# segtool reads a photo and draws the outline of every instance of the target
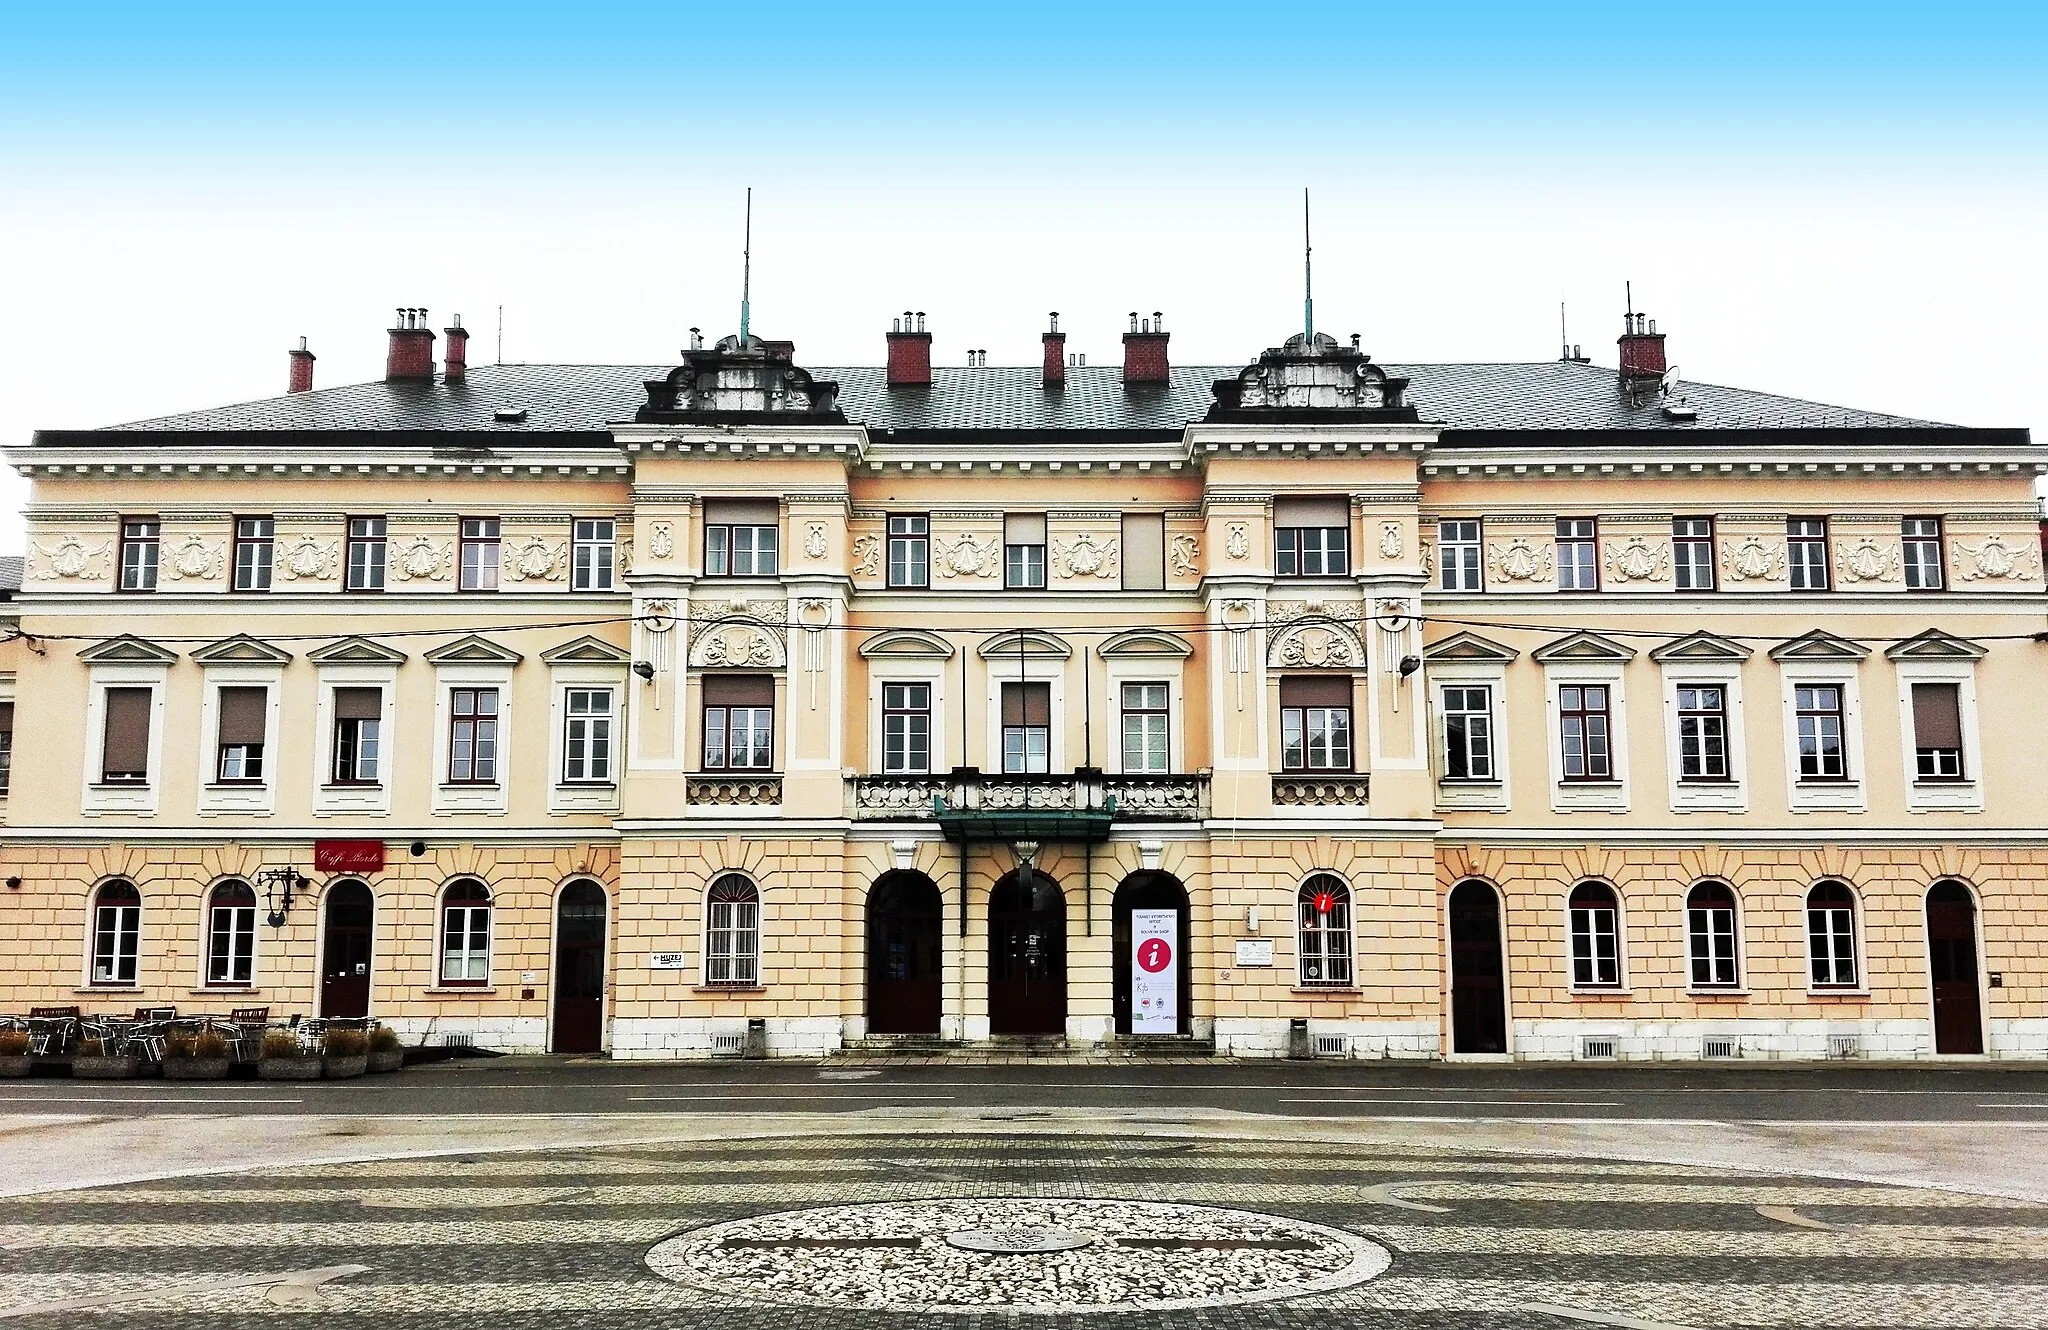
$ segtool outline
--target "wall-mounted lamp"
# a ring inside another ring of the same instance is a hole
[[[285,922],[298,890],[311,883],[293,867],[286,866],[262,871],[256,878],[264,889],[268,924],[274,929],[281,928]]]
[[[19,890],[22,884],[22,879],[18,876],[9,876],[5,881],[6,887],[10,890]]]
[[[1404,679],[1418,671],[1422,663],[1420,656],[1410,654],[1402,657],[1399,663],[1399,675]]]
[[[426,842],[416,840],[410,844],[409,849],[410,855],[415,858],[423,857],[426,853],[428,848]]]
[[[642,660],[633,662],[632,668],[633,672],[646,682],[653,682],[655,675],[655,666],[649,661]]]

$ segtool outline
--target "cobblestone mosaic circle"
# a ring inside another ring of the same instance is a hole
[[[912,1312],[999,1310],[1043,1313],[1187,1309],[1257,1302],[1348,1287],[1380,1275],[1392,1260],[1387,1250],[1357,1235],[1295,1219],[1205,1206],[1119,1200],[980,1198],[861,1204],[777,1213],[700,1228],[659,1243],[645,1257],[653,1272],[679,1283],[744,1302]]]

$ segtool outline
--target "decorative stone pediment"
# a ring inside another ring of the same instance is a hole
[[[178,652],[131,635],[123,635],[89,645],[77,653],[80,660],[92,663],[168,664],[178,660]]]
[[[1426,660],[1434,662],[1509,662],[1520,656],[1518,651],[1469,631],[1462,631],[1425,647],[1423,654]]]
[[[1967,660],[1980,658],[1988,653],[1988,649],[1979,643],[1955,636],[1938,629],[1929,629],[1913,637],[1892,645],[1883,653],[1891,660]]]
[[[1752,649],[1737,642],[1702,630],[1665,644],[1652,650],[1649,654],[1652,660],[1662,663],[1681,662],[1738,662],[1748,659],[1753,653]]]
[[[1357,669],[1366,665],[1365,649],[1356,634],[1347,626],[1330,621],[1307,620],[1287,626],[1273,634],[1268,645],[1268,668],[1312,668]]]
[[[1593,632],[1579,631],[1554,640],[1531,652],[1532,659],[1544,664],[1561,663],[1619,663],[1633,659],[1636,653],[1633,649]]]
[[[994,660],[1015,659],[1019,656],[1065,658],[1072,654],[1070,645],[1063,639],[1052,634],[1034,630],[1019,630],[995,635],[981,642],[977,652],[982,658]]]
[[[690,650],[689,664],[692,669],[742,668],[781,669],[786,667],[786,654],[782,638],[763,624],[740,621],[726,621],[707,626],[695,639]]]
[[[1134,629],[1116,635],[1102,642],[1097,648],[1097,654],[1104,658],[1185,658],[1193,655],[1191,645],[1183,638],[1175,634],[1149,629]]]
[[[307,653],[307,659],[316,664],[398,664],[408,659],[407,653],[361,637],[349,637],[317,648]]]
[[[202,664],[283,664],[293,659],[292,652],[243,634],[239,634],[197,648],[190,652],[191,659]]]
[[[935,633],[907,629],[878,633],[862,641],[857,649],[863,658],[909,658],[950,659],[954,653],[953,645]]]
[[[836,382],[814,380],[810,373],[794,363],[794,343],[728,335],[711,348],[695,347],[683,352],[683,363],[663,379],[645,381],[648,400],[635,417],[642,422],[719,422],[776,420],[788,423],[845,423],[837,401],[839,386]]]
[[[629,652],[595,637],[588,635],[540,653],[539,660],[549,664],[626,664],[632,659]]]
[[[1846,661],[1860,660],[1869,654],[1869,647],[1817,629],[1769,649],[1768,655],[1775,660],[1823,660]]]
[[[1327,334],[1317,333],[1312,338],[1296,333],[1280,347],[1267,349],[1258,360],[1231,378],[1215,381],[1212,390],[1216,400],[1207,415],[1209,421],[1252,420],[1288,418],[1381,420],[1414,420],[1415,412],[1402,401],[1408,380],[1390,376],[1382,367],[1371,364],[1355,343],[1346,348]]]
[[[432,664],[512,664],[523,659],[523,654],[477,635],[472,634],[424,653],[423,659]]]

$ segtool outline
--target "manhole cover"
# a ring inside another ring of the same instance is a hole
[[[658,1276],[743,1304],[798,1305],[918,1312],[1002,1309],[1025,1312],[1165,1310],[1233,1305],[1324,1292],[1367,1281],[1385,1271],[1392,1258],[1384,1248],[1353,1233],[1284,1217],[1204,1206],[1132,1201],[987,1198],[875,1203],[783,1212],[708,1226],[665,1240],[648,1252],[646,1263]]]

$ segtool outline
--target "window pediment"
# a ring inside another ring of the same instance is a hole
[[[1544,664],[1561,663],[1621,663],[1632,659],[1637,654],[1633,649],[1613,640],[1589,631],[1579,631],[1554,640],[1532,652],[1532,659]]]
[[[1472,632],[1463,631],[1426,646],[1423,653],[1426,660],[1437,662],[1480,662],[1505,663],[1513,661],[1521,654],[1516,650]]]
[[[89,645],[78,653],[78,659],[91,663],[163,664],[175,662],[178,658],[177,652],[131,635],[123,635]]]
[[[949,659],[955,654],[953,645],[937,634],[920,630],[905,629],[882,632],[864,639],[857,649],[863,658],[916,658]]]
[[[424,653],[423,659],[432,664],[511,664],[523,659],[522,654],[477,635],[472,634]]]
[[[307,659],[316,664],[395,664],[404,662],[408,657],[406,653],[362,637],[349,637],[307,652]]]
[[[629,652],[595,637],[588,635],[541,653],[539,659],[548,664],[623,664],[630,660]]]
[[[978,649],[980,656],[985,659],[1014,659],[1021,655],[1025,657],[1039,657],[1068,658],[1072,653],[1069,643],[1056,635],[1036,630],[1021,630],[996,635],[984,640]]]
[[[1850,661],[1861,660],[1869,654],[1869,648],[1859,643],[1817,629],[1772,648],[1768,654],[1775,660],[1801,660]]]
[[[1149,658],[1166,657],[1185,658],[1192,655],[1192,647],[1185,639],[1175,634],[1149,629],[1134,629],[1116,635],[1102,642],[1097,649],[1097,654],[1104,658]]]
[[[1907,640],[1893,644],[1883,653],[1891,660],[1973,660],[1986,655],[1988,649],[1980,644],[1948,633],[1939,629],[1928,629]]]
[[[190,653],[192,660],[202,664],[282,664],[294,659],[291,652],[244,634],[239,634],[196,648]]]
[[[1752,649],[1733,640],[1700,630],[1654,649],[1649,654],[1651,659],[1660,663],[1673,663],[1738,662],[1748,659],[1753,653]]]

